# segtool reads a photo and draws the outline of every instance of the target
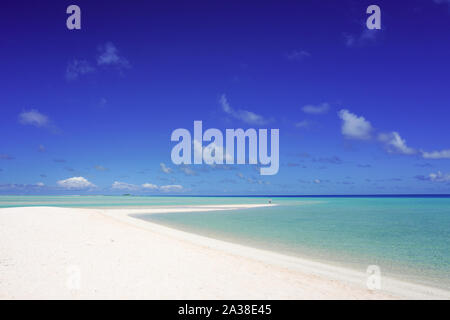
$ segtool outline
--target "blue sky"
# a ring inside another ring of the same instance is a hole
[[[2,36],[0,87],[0,194],[11,194],[287,194],[450,193],[450,89],[450,0],[403,1],[166,1],[162,2],[126,1],[16,1],[3,5],[0,17]],[[171,132],[179,127],[193,131],[193,120],[202,120],[204,128],[255,128],[280,129],[280,170],[275,176],[261,176],[256,165],[211,166],[207,165],[175,166],[171,161]],[[79,4],[82,14],[81,30],[67,30],[66,9],[69,4]],[[367,7],[372,4],[380,5],[382,30],[368,30],[365,25]]]

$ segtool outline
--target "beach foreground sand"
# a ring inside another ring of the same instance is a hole
[[[385,299],[408,298],[450,298],[449,292],[396,281],[386,281],[382,291],[371,291],[366,288],[366,275],[363,270],[359,272],[330,266],[324,264],[229,243],[171,229],[131,217],[128,214],[218,210],[249,207],[254,205],[238,205],[234,206],[208,206],[141,209],[86,209],[43,207],[11,208],[0,209],[0,299],[7,299]]]

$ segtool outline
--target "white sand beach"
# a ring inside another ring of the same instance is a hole
[[[423,299],[431,298],[449,299],[450,295],[447,291],[382,278],[382,290],[373,291],[367,290],[365,269],[359,272],[295,257],[291,257],[208,238],[172,229],[131,217],[128,214],[220,210],[237,208],[254,207],[259,205],[228,205],[224,206],[199,206],[141,209],[86,209],[43,207],[9,208],[0,209],[0,299],[402,299],[406,298]]]

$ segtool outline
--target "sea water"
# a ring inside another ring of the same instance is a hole
[[[272,202],[279,205],[273,207],[211,212],[158,214],[141,216],[141,218],[167,226],[207,236],[289,255],[302,257],[346,267],[365,272],[369,265],[378,265],[382,274],[412,282],[450,289],[450,198],[381,198],[377,197],[361,198],[330,198],[273,198]]]
[[[247,209],[219,211],[138,215],[139,218],[174,228],[214,238],[289,255],[302,257],[350,268],[364,272],[369,265],[379,265],[382,274],[421,284],[450,289],[450,197],[416,197],[273,197],[271,202],[278,206]],[[150,197],[116,196],[0,196],[0,207],[31,206],[85,207],[100,208],[139,208],[174,205],[257,204],[268,203],[269,199],[264,197]]]

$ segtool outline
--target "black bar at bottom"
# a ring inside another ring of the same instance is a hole
[[[408,313],[416,314],[418,309],[438,311],[440,307],[445,314],[450,306],[450,301],[351,301],[347,300],[343,301],[328,300],[322,301],[296,300],[292,301],[280,300],[186,300],[143,300],[141,301],[0,301],[0,309],[5,313],[9,307],[16,317],[31,310],[20,305],[30,305],[35,315],[42,312],[49,316],[56,315],[60,320],[62,315],[60,306],[69,312],[71,317],[86,317],[87,313],[91,318],[96,315],[104,317],[112,313],[117,318],[127,319],[138,313],[146,319],[190,319],[194,320],[201,319],[297,319],[320,318],[326,315],[353,317],[360,319],[368,316],[384,319],[394,310],[404,316]],[[89,309],[83,308],[83,302]]]

